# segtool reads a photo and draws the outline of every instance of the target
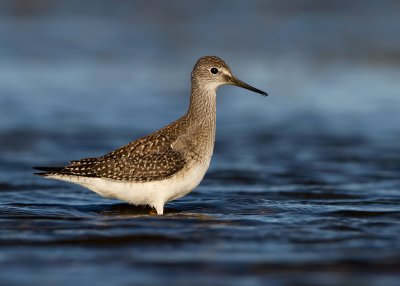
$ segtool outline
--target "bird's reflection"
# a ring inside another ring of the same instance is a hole
[[[148,206],[139,206],[121,203],[122,204],[115,204],[104,207],[100,210],[99,209],[99,214],[103,216],[111,217],[116,216],[134,216],[153,215],[157,215],[157,213],[154,208],[152,208]],[[181,211],[180,210],[169,208],[165,208],[165,214],[171,214],[178,213]]]

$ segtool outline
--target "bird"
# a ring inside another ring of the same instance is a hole
[[[231,85],[238,86],[265,96],[269,94],[236,78],[223,60],[215,56],[204,56],[197,60],[191,74],[191,93],[189,107],[186,113],[178,119],[155,132],[131,142],[103,156],[70,161],[67,165],[60,167],[32,167],[42,172],[34,173],[49,179],[65,181],[83,186],[106,198],[112,198],[127,202],[133,205],[148,205],[159,215],[164,214],[164,205],[168,202],[185,196],[199,185],[209,167],[214,148],[216,129],[216,90],[223,85]]]

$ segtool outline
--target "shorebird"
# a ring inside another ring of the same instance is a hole
[[[266,96],[267,93],[251,86],[234,77],[230,69],[224,61],[214,56],[206,56],[199,59],[195,65],[191,74],[191,94],[189,107],[187,113],[177,120],[155,132],[132,142],[103,156],[96,158],[88,158],[72,161],[67,165],[62,167],[33,167],[43,172],[37,174],[47,178],[70,182],[83,186],[104,197],[118,199],[136,205],[148,205],[154,208],[159,215],[163,214],[165,203],[186,195],[200,184],[210,164],[214,146],[216,125],[216,91],[219,86],[226,85],[235,85]]]

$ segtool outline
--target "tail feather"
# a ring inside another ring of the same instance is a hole
[[[65,175],[93,177],[97,176],[91,168],[98,162],[98,158],[85,158],[80,160],[72,161],[68,165],[61,167],[43,167],[41,166],[32,168],[41,171],[40,173],[35,173],[35,175],[45,176],[58,175]]]
[[[65,168],[63,167],[44,167],[38,166],[40,167],[33,167],[33,169],[38,170],[43,172],[38,173],[34,173],[34,175],[45,176],[50,174],[59,173]]]
[[[62,170],[63,169],[65,168],[63,167],[33,167],[33,169],[41,171],[50,172],[58,172]]]

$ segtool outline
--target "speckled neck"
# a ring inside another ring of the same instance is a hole
[[[208,89],[194,81],[192,81],[192,91],[189,108],[187,113],[186,118],[189,123],[187,134],[190,134],[191,148],[193,159],[199,161],[208,165],[212,156],[215,138],[216,128],[216,93],[215,89]]]
[[[189,108],[187,114],[188,119],[199,125],[212,125],[215,129],[216,119],[216,92],[215,88],[206,89],[206,86],[199,83],[195,80],[192,80],[192,90],[190,100]]]

